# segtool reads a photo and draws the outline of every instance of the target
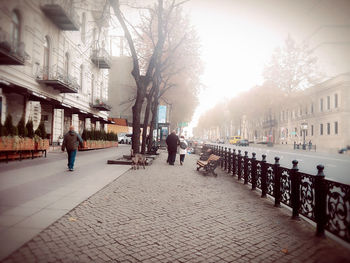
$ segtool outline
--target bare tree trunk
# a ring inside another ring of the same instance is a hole
[[[149,121],[149,117],[151,108],[152,96],[154,94],[149,94],[146,96],[147,102],[147,103],[145,111],[143,126],[142,137],[141,153],[144,154],[146,149],[147,137],[147,129]]]
[[[156,123],[157,119],[157,110],[159,102],[158,99],[158,92],[155,92],[153,100],[151,112],[152,112],[152,118],[150,128],[149,140],[147,148],[148,148],[148,151],[150,151],[152,147],[153,137],[153,131],[155,127],[154,127]],[[156,140],[158,139],[157,137]]]
[[[139,153],[140,147],[140,136],[141,132],[140,129],[141,125],[140,124],[142,107],[145,96],[144,92],[145,88],[139,88],[138,86],[136,100],[134,106],[132,107],[133,117],[133,122],[132,127],[133,125],[132,144],[132,148],[134,153]],[[145,85],[144,81],[141,81],[141,85]]]
[[[158,39],[151,56],[147,67],[146,74],[141,76],[139,62],[133,39],[124,19],[120,9],[120,4],[119,0],[108,0],[116,16],[122,27],[129,45],[130,50],[133,60],[133,68],[131,73],[135,80],[137,88],[137,92],[135,104],[132,108],[133,116],[133,124],[132,147],[134,153],[138,153],[140,149],[140,136],[141,132],[140,129],[141,125],[140,123],[142,106],[147,92],[147,87],[150,83],[156,67],[159,66],[159,57],[161,56],[164,46],[165,40],[166,40],[164,31],[168,22],[169,17],[174,8],[178,5],[173,1],[168,13],[164,18],[163,0],[158,0],[157,12],[158,24]],[[147,128],[148,120],[147,120],[145,128],[145,132],[147,132]],[[145,114],[146,117],[149,118],[149,114]],[[146,137],[142,140],[145,141]],[[142,149],[144,152],[144,147]]]

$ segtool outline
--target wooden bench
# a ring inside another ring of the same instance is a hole
[[[198,171],[202,168],[204,169],[206,173],[210,173],[209,172],[216,176],[218,175],[214,172],[214,171],[219,164],[221,157],[213,154],[211,154],[208,159],[209,160],[204,161],[202,160],[198,160],[197,163],[197,171]]]
[[[200,160],[203,161],[207,161],[210,156],[212,153],[213,152],[212,149],[207,149],[206,151],[200,154]]]

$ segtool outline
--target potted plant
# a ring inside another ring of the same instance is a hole
[[[63,137],[61,134],[58,138],[58,145],[61,146],[63,142]]]

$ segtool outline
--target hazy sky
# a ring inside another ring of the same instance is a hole
[[[284,41],[289,34],[298,42],[309,39],[310,47],[319,47],[316,45],[322,44],[322,48],[318,48],[317,58],[329,56],[329,40],[337,39],[333,34],[338,30],[338,35],[345,35],[350,25],[350,0],[189,0],[184,6],[184,10],[188,15],[192,24],[197,30],[201,43],[200,53],[204,66],[204,72],[200,79],[205,88],[200,95],[200,103],[193,118],[191,126],[195,125],[200,115],[220,101],[224,101],[263,82],[262,74],[264,67],[269,61],[275,48],[283,45]],[[333,61],[324,59],[324,66],[333,66]],[[328,37],[324,38],[329,30]],[[137,2],[146,0],[134,0]]]
[[[322,0],[214,0],[191,0],[187,5],[186,9],[201,39],[201,57],[205,64],[205,70],[201,80],[206,89],[200,94],[200,104],[196,111],[192,125],[195,124],[200,114],[204,112],[218,102],[234,96],[240,92],[262,83],[262,70],[270,58],[275,47],[282,45],[289,32],[296,38],[295,33],[304,24],[301,20]],[[302,35],[302,29],[299,34]]]

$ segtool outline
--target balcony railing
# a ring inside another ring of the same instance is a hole
[[[68,74],[61,68],[56,66],[54,66],[50,67],[42,68],[37,76],[37,80],[38,82],[54,88],[60,91],[60,93],[78,93],[79,89],[79,86],[77,82],[77,79]]]
[[[92,107],[101,111],[109,111],[111,110],[111,106],[107,104],[107,103],[102,100],[98,99],[97,100],[96,98],[95,103],[92,104]]]
[[[109,69],[111,66],[111,60],[110,56],[107,51],[103,48],[97,48],[99,49],[94,49],[92,50],[91,59],[94,64],[99,68]]]
[[[61,29],[68,31],[78,31],[80,26],[79,23],[80,20],[79,17],[71,3],[73,1],[65,0],[41,0],[41,9],[49,19]]]
[[[0,28],[0,65],[24,65],[26,56],[25,49],[25,45],[23,42],[13,43],[13,41],[12,41],[9,33]]]

